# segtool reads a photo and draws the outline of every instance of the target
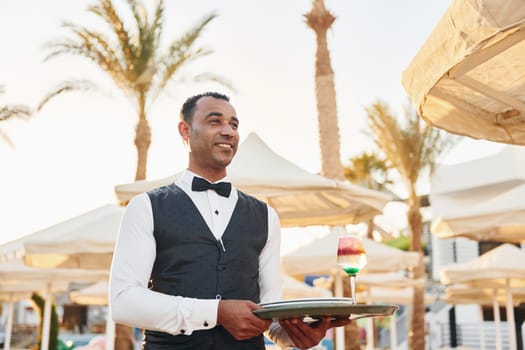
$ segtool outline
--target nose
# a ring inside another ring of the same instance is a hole
[[[226,136],[233,137],[236,131],[229,123],[225,123],[221,129],[221,135]]]

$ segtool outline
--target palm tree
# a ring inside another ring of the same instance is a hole
[[[339,131],[337,115],[334,75],[331,63],[327,42],[327,33],[333,23],[335,18],[326,8],[323,0],[312,0],[312,10],[304,15],[307,26],[315,32],[317,45],[316,53],[315,76],[316,97],[318,116],[319,138],[321,154],[321,174],[326,177],[334,179],[344,179],[344,174],[340,156],[340,146]],[[345,327],[345,349],[350,350],[355,350],[360,349],[359,329],[355,322],[350,325]],[[344,279],[344,294],[349,295],[350,288],[348,279]]]
[[[112,0],[97,0],[96,4],[88,7],[88,11],[104,21],[109,29],[109,34],[65,21],[62,26],[69,31],[69,35],[47,45],[49,52],[45,60],[64,55],[74,55],[82,57],[94,63],[112,79],[116,86],[128,96],[136,109],[138,120],[136,127],[134,142],[138,153],[135,180],[145,179],[146,175],[148,151],[151,143],[151,133],[147,113],[148,109],[167,86],[180,72],[188,64],[204,56],[209,55],[212,51],[196,46],[196,42],[208,24],[217,16],[213,13],[206,15],[189,30],[168,45],[167,50],[162,50],[160,45],[164,22],[164,0],[157,1],[152,15],[148,15],[144,5],[138,0],[126,0],[133,18],[127,22],[117,12]],[[55,87],[41,102],[39,109],[43,107],[49,100],[64,92],[94,88],[95,84],[87,80],[64,81]],[[228,85],[223,79],[212,74],[204,73],[192,77],[196,81],[215,81]]]
[[[357,184],[364,185],[368,188],[380,191],[385,189],[385,185],[391,183],[391,182],[388,178],[389,165],[388,167],[386,160],[375,153],[371,152],[365,152],[350,159],[348,166],[344,167],[344,173],[345,179],[352,183]],[[373,219],[370,219],[367,224],[368,228],[367,233],[368,238],[373,239],[373,234],[374,224]]]
[[[382,152],[393,168],[398,171],[405,185],[408,195],[407,203],[409,207],[407,215],[410,237],[410,250],[417,252],[421,255],[420,263],[412,272],[412,277],[416,279],[423,278],[425,274],[422,256],[423,255],[421,239],[422,233],[422,217],[420,211],[420,199],[417,194],[416,186],[422,174],[426,171],[431,174],[436,164],[436,159],[452,146],[453,140],[428,124],[423,123],[415,111],[407,108],[405,112],[406,116],[405,123],[401,124],[391,112],[386,104],[379,101],[366,108],[368,119],[375,143]],[[424,329],[424,287],[419,287],[414,289],[414,297],[410,330],[409,335],[409,349],[419,350],[425,348]]]
[[[323,0],[313,0],[312,7],[309,13],[305,14],[306,24],[316,33],[317,48],[316,53],[315,76],[316,96],[318,115],[319,134],[322,166],[321,167],[321,174],[329,178],[338,179],[343,179],[343,169],[340,158],[340,149],[339,130],[337,116],[335,87],[334,82],[334,75],[331,63],[327,42],[327,32],[335,20],[335,18],[325,7]]]
[[[388,178],[388,174],[389,166],[387,165],[387,161],[377,154],[373,152],[363,152],[363,153],[349,159],[348,166],[344,167],[344,173],[345,179],[352,183],[357,184],[364,185],[368,188],[380,191],[384,189],[386,185],[392,183]]]
[[[8,120],[17,118],[20,119],[28,119],[31,115],[31,111],[29,107],[22,105],[0,105],[0,123]],[[14,148],[14,144],[6,132],[0,130],[0,138],[10,146]],[[0,85],[0,94],[4,93],[4,89],[2,85]]]

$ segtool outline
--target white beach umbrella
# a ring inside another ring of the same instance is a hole
[[[496,330],[496,337],[495,341],[497,349],[502,349],[501,330],[500,325],[501,321],[499,309],[499,304],[505,304],[507,299],[506,291],[495,288],[477,288],[470,285],[458,284],[460,285],[451,285],[445,289],[445,295],[441,297],[442,301],[448,304],[475,304],[479,305],[480,321],[480,326],[481,348],[485,349],[485,337],[483,323],[483,313],[482,309],[483,305],[492,305]],[[525,288],[512,288],[511,291],[513,303],[517,305],[525,301]]]
[[[34,268],[24,265],[20,259],[12,259],[8,261],[0,264],[0,285],[4,285],[7,288],[14,288],[18,285],[22,289],[25,285],[44,286],[45,292],[45,298],[44,313],[42,329],[42,336],[41,349],[47,349],[49,345],[49,337],[51,314],[51,308],[53,291],[57,284],[62,285],[67,282],[96,281],[103,280],[108,278],[108,271],[69,269],[52,269]]]
[[[367,273],[359,275],[359,288],[364,291],[358,294],[358,300],[365,300],[369,303],[378,303],[411,304],[413,299],[414,287],[423,287],[425,282],[423,278],[416,280],[411,279],[407,277],[401,272],[391,272],[387,273]],[[391,348],[394,349],[397,347],[397,327],[396,312],[390,316],[390,340]],[[367,344],[373,344],[373,330],[374,326],[373,319],[369,318],[367,321]],[[429,304],[436,299],[425,292],[424,299],[425,304]]]
[[[12,292],[0,291],[0,302],[7,303],[7,320],[4,333],[5,334],[4,345],[3,350],[11,350],[11,341],[13,326],[14,308],[14,304],[16,301],[26,299],[30,297],[31,292]]]
[[[100,281],[89,286],[69,293],[70,298],[74,303],[89,305],[108,305],[109,309],[108,297],[109,291],[108,292],[109,286],[107,279],[103,281]],[[115,341],[115,330],[116,332],[115,324],[111,318],[108,310],[106,317],[105,349],[106,350],[113,350]]]
[[[495,1],[491,0],[453,0],[445,13],[417,54],[403,73],[402,83],[421,117],[433,125],[457,134],[511,144],[525,144],[525,7],[522,0]]]
[[[283,299],[310,298],[316,298],[331,297],[332,293],[327,289],[311,286],[288,275],[284,274],[283,273],[282,278]]]
[[[505,304],[507,296],[505,290],[487,287],[486,288],[473,286],[466,284],[458,284],[456,285],[452,285],[445,288],[445,294],[439,299],[442,301],[449,304],[477,304],[481,305],[492,306],[495,300],[499,304]],[[517,306],[524,302],[525,302],[525,287],[512,287],[510,290],[513,297],[513,305]]]
[[[432,233],[441,238],[464,237],[476,240],[486,240],[517,243],[525,241],[525,174],[525,147],[519,146],[506,146],[499,153],[486,157],[457,164],[439,166],[433,176],[430,197],[430,201],[432,205],[432,213],[435,218],[431,228]]]
[[[48,285],[47,281],[39,279],[33,280],[18,280],[8,279],[4,274],[4,278],[0,282],[0,301],[4,302],[8,304],[7,310],[8,310],[5,332],[4,350],[9,350],[11,347],[11,338],[13,326],[14,306],[15,302],[26,299],[30,299],[33,292],[37,292],[43,295],[47,294]],[[59,281],[52,284],[52,292],[66,291],[68,287],[68,283],[64,281]],[[0,263],[0,271],[6,269]],[[17,264],[21,265],[20,260]]]
[[[106,205],[29,235],[20,239],[23,258],[27,265],[37,267],[47,267],[93,269],[109,269],[122,214],[124,209],[117,205]]]
[[[295,250],[281,257],[281,264],[283,269],[287,274],[294,275],[317,274],[329,274],[336,272],[336,278],[335,285],[336,295],[342,295],[342,275],[337,264],[337,245],[339,234],[335,232],[330,232],[329,234]],[[374,241],[367,238],[363,238],[363,242],[367,258],[367,264],[357,278],[358,281],[357,286],[361,286],[362,281],[368,278],[368,282],[372,284],[381,284],[390,281],[392,286],[407,285],[414,282],[409,280],[398,274],[382,274],[377,278],[377,272],[398,271],[418,264],[420,258],[418,253],[414,252],[406,252]],[[391,340],[392,344],[397,344],[397,339],[395,338],[396,330],[391,328],[392,339]],[[392,317],[391,327],[395,327],[395,314]],[[371,327],[372,320],[368,320],[368,327]]]
[[[382,193],[353,185],[347,182],[330,179],[307,172],[270,149],[255,133],[251,133],[242,143],[234,159],[228,169],[228,178],[237,188],[266,202],[276,210],[280,218],[280,222],[282,227],[317,225],[340,225],[363,222],[381,212],[391,197]],[[170,184],[180,177],[181,172],[170,177],[151,181],[143,180],[128,184],[116,185],[115,190],[118,200],[125,203],[138,194],[159,187]]]
[[[84,288],[73,291],[69,293],[70,299],[75,303],[89,305],[108,305],[108,289],[109,287],[107,279],[103,281],[100,281],[93,284]]]
[[[444,267],[440,270],[440,278],[442,283],[447,285],[454,284],[467,284],[470,286],[485,288],[504,289],[506,294],[506,302],[507,318],[509,325],[509,342],[512,349],[516,349],[516,332],[514,319],[513,300],[512,289],[523,287],[525,280],[525,252],[513,245],[509,244],[503,244],[474,259],[464,263],[451,265]]]
[[[325,236],[313,241],[286,254],[281,257],[281,262],[283,269],[287,274],[294,275],[317,274],[329,274],[339,269],[337,262],[337,247],[338,233],[332,232]],[[366,238],[363,238],[364,247],[366,252],[367,260],[367,264],[363,270],[363,273],[399,271],[418,264],[419,260],[419,254],[415,252],[406,252]]]

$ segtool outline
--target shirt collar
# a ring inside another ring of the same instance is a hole
[[[191,187],[193,179],[195,176],[199,177],[203,177],[193,172],[188,169],[185,169],[182,174],[180,178],[175,183],[188,192],[191,192]],[[229,198],[237,199],[237,191],[233,185],[232,183],[232,193],[231,193]],[[215,182],[225,181],[229,181],[228,176],[225,176],[225,177]]]
[[[209,181],[208,179],[193,172],[188,169],[185,169],[180,179],[181,182],[190,187],[194,177],[201,177]],[[215,183],[223,181],[228,181],[228,176],[225,176],[225,177],[216,181],[211,183]]]

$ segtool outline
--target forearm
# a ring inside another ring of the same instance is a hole
[[[144,329],[160,331],[176,335],[181,334],[190,335],[194,330],[208,329],[212,328],[216,325],[218,301],[214,299],[210,300],[202,300],[190,298],[183,298],[179,296],[172,296],[152,291],[139,286],[129,287],[124,290],[111,290],[111,315],[114,322],[130,325]]]
[[[124,214],[114,254],[110,277],[110,308],[112,317],[116,322],[146,329],[162,331],[172,334],[191,334],[194,330],[211,328],[216,325],[218,300],[200,300],[164,294],[147,289],[156,254],[156,245],[153,235],[153,222],[148,195],[144,194],[136,197],[130,202]]]

